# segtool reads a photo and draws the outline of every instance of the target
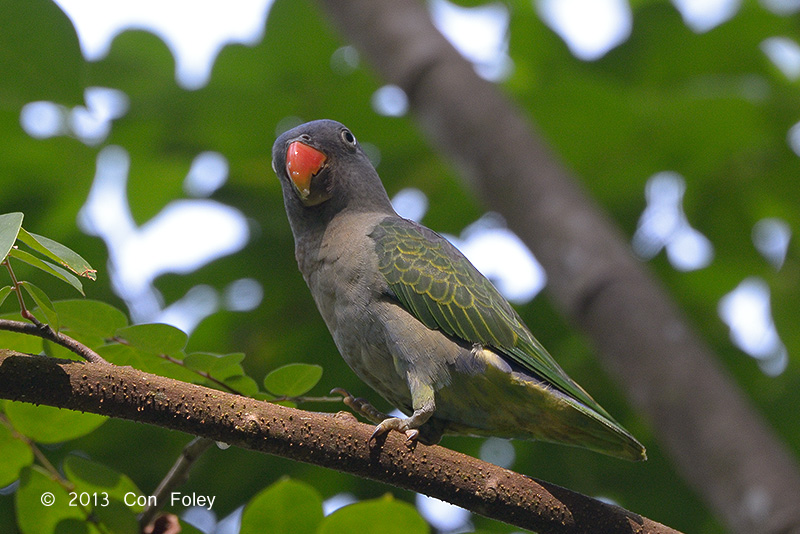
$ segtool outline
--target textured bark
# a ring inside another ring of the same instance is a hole
[[[555,305],[593,340],[601,358],[636,407],[649,419],[658,438],[682,474],[733,532],[750,533],[800,532],[800,475],[796,461],[752,406],[653,277],[631,255],[625,238],[580,188],[526,118],[495,86],[477,76],[472,68],[433,26],[424,5],[416,0],[319,0],[331,19],[389,83],[398,85],[407,93],[413,114],[434,145],[456,163],[469,184],[488,207],[503,214],[511,227],[534,252],[548,274],[547,292]]]
[[[672,533],[676,531],[619,507],[607,504],[549,483],[536,480],[439,446],[409,445],[399,433],[392,432],[382,441],[368,445],[373,426],[357,422],[352,415],[342,412],[338,414],[316,413],[289,408],[145,373],[129,367],[61,360],[0,349],[0,398],[43,404],[148,423],[259,451],[338,470],[446,500],[485,516],[545,534],[550,533]]]

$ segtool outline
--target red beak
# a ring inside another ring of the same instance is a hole
[[[295,141],[289,145],[286,157],[286,170],[288,175],[294,184],[300,194],[301,198],[304,199],[310,194],[311,178],[320,171],[327,158],[325,154],[299,141]]]

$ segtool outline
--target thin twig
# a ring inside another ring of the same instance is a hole
[[[0,319],[0,330],[12,331],[35,336],[51,341],[64,347],[92,363],[105,364],[110,364],[92,349],[72,338],[54,330],[50,325],[40,322],[26,307],[21,289],[21,284],[12,268],[8,259],[1,262],[6,268],[12,281],[12,289],[17,295],[21,316],[33,324],[24,323],[19,321]]]
[[[186,445],[170,470],[153,493],[157,503],[153,506],[147,505],[139,517],[140,527],[143,529],[155,520],[157,515],[167,502],[166,496],[188,480],[189,474],[196,461],[214,444],[213,440],[201,437],[196,437]]]
[[[72,352],[80,356],[89,362],[97,364],[112,365],[98,354],[90,348],[74,339],[60,332],[55,331],[47,325],[27,323],[20,321],[5,319],[0,319],[0,330],[10,331],[39,337],[53,342],[66,348]]]

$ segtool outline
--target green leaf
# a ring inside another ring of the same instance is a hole
[[[32,464],[34,456],[31,447],[24,441],[14,435],[7,425],[0,423],[0,458],[2,458],[2,462],[0,462],[0,487],[4,487],[18,479],[21,469]]]
[[[81,282],[78,278],[61,268],[53,264],[46,262],[27,252],[19,249],[11,249],[9,256],[14,257],[47,273],[71,285],[83,295],[84,294]]]
[[[281,367],[274,370],[267,375],[264,380],[264,385],[267,391],[276,395],[283,395],[291,397],[303,395],[315,386],[321,378],[323,371],[322,366],[311,364],[297,363],[293,363]]]
[[[96,348],[96,352],[109,362],[119,366],[130,366],[141,370],[143,366],[143,359],[153,355],[140,351],[133,347],[126,345],[113,343]]]
[[[381,498],[360,502],[346,506],[337,510],[325,518],[319,528],[318,534],[337,534],[343,532],[374,532],[378,527],[381,534],[430,534],[430,527],[413,506],[405,502],[396,500],[389,494]]]
[[[182,331],[173,326],[161,323],[152,323],[125,327],[117,330],[115,336],[123,339],[132,346],[146,352],[153,354],[167,354],[169,355],[181,352],[186,345],[188,338],[186,334]]]
[[[17,514],[17,524],[22,534],[43,534],[59,532],[63,532],[61,522],[69,520],[85,521],[86,516],[80,507],[70,506],[69,502],[71,498],[67,491],[60,485],[42,468],[37,466],[22,469],[20,480],[20,485],[15,494],[15,506]],[[52,496],[52,504],[45,506],[41,503]]]
[[[143,365],[141,369],[150,373],[185,382],[194,383],[200,383],[206,385],[212,385],[199,376],[194,372],[181,365],[175,365],[174,363],[151,354],[143,353],[142,361]]]
[[[259,534],[267,532],[271,534],[311,534],[316,532],[318,526],[323,519],[322,500],[318,492],[312,487],[302,482],[285,478],[270,486],[255,496],[246,506],[242,515],[240,534]]]
[[[29,282],[25,281],[21,281],[20,284],[33,299],[45,317],[45,320],[53,330],[59,331],[59,322],[58,315],[49,298],[41,289]]]
[[[253,397],[258,391],[258,386],[255,380],[248,376],[244,375],[236,375],[227,377],[223,381],[224,383],[244,396]]]
[[[34,250],[43,254],[53,260],[60,263],[79,276],[85,277],[95,281],[96,278],[96,272],[87,261],[78,254],[64,245],[49,238],[28,232],[20,227],[18,239]]]
[[[66,14],[55,3],[36,0],[19,2],[15,1],[2,2],[3,19],[8,22],[0,33],[0,64],[3,75],[0,81],[0,102],[5,110],[17,109],[27,102],[51,100],[67,104],[80,104],[85,81],[85,61],[82,59],[76,30]],[[29,30],[34,27],[38,29],[34,32]]]
[[[190,353],[183,358],[183,363],[189,368],[197,371],[210,372],[213,367],[215,361],[218,357],[216,355],[208,353]]]
[[[131,493],[135,495],[134,499],[143,494],[129,477],[106,466],[78,456],[70,455],[64,460],[64,471],[68,480],[74,483],[77,491],[91,493],[107,493],[109,498],[123,503],[127,494]],[[132,506],[131,511],[142,512],[143,506]],[[128,502],[133,501],[128,495]]]
[[[128,322],[127,316],[123,312],[111,305],[101,301],[82,299],[55,301],[54,306],[58,314],[62,327],[80,334],[108,339],[112,338],[118,330],[127,326]]]
[[[5,300],[12,291],[12,290],[11,286],[5,286],[1,288],[0,289],[0,306],[2,305]]]
[[[243,353],[232,353],[219,357],[216,361],[211,371],[214,377],[223,380],[230,377],[245,373],[241,363],[246,355]]]
[[[13,213],[5,214],[0,215],[0,262],[4,261],[16,242],[24,216],[22,213],[17,212]]]
[[[80,437],[92,432],[106,421],[107,417],[89,413],[84,413],[42,405],[34,405],[27,403],[14,401],[6,403],[5,410],[6,415],[16,430],[26,436],[39,443],[59,443]]]

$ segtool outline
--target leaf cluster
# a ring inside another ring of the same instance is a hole
[[[43,291],[28,281],[18,281],[14,278],[8,258],[14,258],[34,267],[70,285],[83,295],[83,286],[78,277],[84,277],[92,280],[96,280],[96,272],[81,256],[62,244],[46,237],[30,233],[22,227],[23,213],[0,214],[0,264],[5,265],[11,274],[14,285],[0,287],[0,306],[12,291],[16,291],[21,299],[20,290],[24,289],[40,308],[47,321],[54,329],[58,330],[58,321],[51,301]],[[24,244],[33,252],[38,252],[38,256],[18,247],[17,242]],[[20,300],[24,312],[24,306]]]

